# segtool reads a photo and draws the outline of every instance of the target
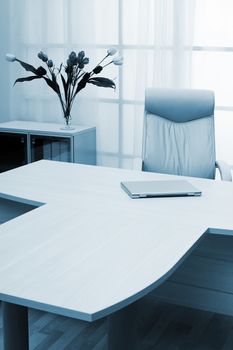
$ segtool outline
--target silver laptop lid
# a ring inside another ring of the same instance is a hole
[[[158,197],[162,197],[183,196],[201,196],[201,191],[194,187],[192,184],[185,180],[169,180],[163,181],[157,180],[159,181],[135,181],[121,182],[121,186],[131,198],[137,198]]]

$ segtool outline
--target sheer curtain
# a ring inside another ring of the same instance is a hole
[[[95,25],[92,6],[93,0],[78,1],[72,0],[39,0],[35,1],[31,0],[10,0],[11,29],[11,50],[18,58],[32,64],[37,67],[42,63],[37,56],[38,52],[43,49],[59,68],[61,62],[65,63],[69,53],[73,50],[77,52],[83,50],[88,51],[88,55],[91,55],[93,60],[93,45],[95,41],[94,30]],[[43,81],[36,81],[28,83],[18,84],[11,90],[11,119],[43,121],[46,122],[63,122],[60,104],[56,95]],[[85,112],[86,122],[88,124],[90,115],[96,107],[94,98],[86,104],[84,112],[84,104],[82,100],[86,95],[84,90],[74,106],[72,115],[73,123],[79,123],[79,116]],[[11,78],[12,86],[16,77],[27,76],[27,72],[19,65],[15,64],[11,66]],[[89,97],[93,97],[93,90],[89,90]]]
[[[150,86],[166,88],[190,88],[192,76],[192,53],[194,33],[195,10],[196,0],[147,0],[149,1],[138,0],[137,5],[134,9],[135,23],[135,30],[137,24],[137,37],[135,37],[136,49],[136,56],[134,92],[133,99],[137,101],[142,101],[144,106],[144,94],[145,88]],[[142,140],[142,128],[138,126],[140,120],[142,125],[143,108],[140,105],[135,107],[134,150],[134,155],[140,155]]]
[[[11,52],[21,59],[38,66],[40,62],[37,58],[37,53],[42,49],[54,60],[57,65],[65,61],[68,54],[71,50],[79,51],[83,49],[94,64],[98,62],[109,46],[115,46],[124,57],[124,67],[109,66],[101,75],[115,80],[117,87],[116,91],[91,87],[86,88],[79,95],[72,111],[73,122],[97,126],[97,140],[98,164],[102,165],[128,168],[132,167],[132,158],[141,155],[142,130],[144,99],[144,91],[146,86],[179,87],[190,87],[192,48],[195,0],[36,0],[10,0],[10,10],[9,29],[11,36]],[[62,115],[57,96],[41,81],[19,84],[10,89],[11,106],[10,119],[19,119],[49,122],[62,122]],[[11,85],[17,77],[26,76],[25,71],[16,64],[11,64]]]
[[[9,66],[8,62],[6,62],[4,53],[9,52],[9,32],[8,28],[9,18],[9,4],[6,0],[1,4],[0,19],[0,51],[1,55],[0,56],[0,78],[1,76],[0,83],[0,122],[7,121],[9,117],[9,94],[10,90],[9,73]]]

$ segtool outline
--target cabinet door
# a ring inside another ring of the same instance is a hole
[[[33,162],[42,159],[61,161],[71,162],[71,139],[68,137],[59,137],[39,135],[30,135],[31,149],[31,161]]]
[[[25,134],[11,133],[0,132],[0,172],[6,171],[23,165],[27,164],[28,160],[27,159],[27,135]]]

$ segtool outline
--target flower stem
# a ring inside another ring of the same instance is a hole
[[[109,54],[107,54],[98,64],[94,67],[90,74],[93,75],[94,74],[93,70],[99,66],[108,56],[109,58]],[[105,67],[105,66],[104,65],[104,67]]]
[[[103,68],[104,68],[109,65],[113,63],[113,61],[111,61],[109,62],[102,67]]]
[[[98,64],[96,67],[100,65],[109,55],[108,53]]]
[[[66,112],[65,105],[64,107],[64,102],[63,102],[61,94],[57,93],[58,96],[61,104],[64,116],[65,116]]]

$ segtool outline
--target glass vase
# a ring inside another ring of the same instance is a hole
[[[72,126],[71,121],[72,120],[71,116],[66,116],[65,118],[64,116],[65,122],[65,124],[62,128],[61,126],[61,130],[75,130],[75,128],[76,127]]]

